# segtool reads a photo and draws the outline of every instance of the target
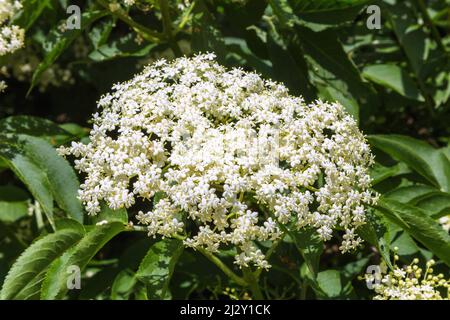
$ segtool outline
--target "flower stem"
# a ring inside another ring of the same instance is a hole
[[[172,50],[177,57],[182,56],[182,52],[180,48],[173,35],[172,28],[172,21],[170,15],[169,7],[168,2],[167,0],[159,0],[159,4],[162,16],[164,33],[169,43]]]
[[[244,277],[249,286],[254,298],[257,300],[263,300],[264,298],[259,286],[257,278],[250,268],[244,266],[243,271]]]
[[[286,233],[283,233],[279,239],[273,243],[266,253],[266,255],[265,259],[268,261],[279,245],[283,240],[286,235]],[[260,269],[256,270],[254,274],[257,279],[258,279],[261,274],[263,270],[261,267]]]
[[[125,230],[128,231],[144,232],[148,232],[148,231],[147,227],[143,226],[137,226],[127,225]]]
[[[176,28],[175,29],[175,34],[182,30],[191,18],[191,14],[196,4],[196,0],[192,1],[188,9],[184,10],[183,15],[180,22]]]
[[[102,0],[96,0],[100,5],[111,12],[111,14],[115,16],[122,21],[127,24],[131,27],[141,36],[145,39],[150,42],[157,43],[161,42],[162,34],[156,32],[138,23],[132,19],[121,9],[113,11],[110,9],[109,5],[106,1]]]
[[[231,279],[241,286],[245,286],[245,287],[249,285],[246,280],[236,274],[217,257],[203,248],[199,248],[195,249],[197,250],[201,253],[209,260],[213,263]]]

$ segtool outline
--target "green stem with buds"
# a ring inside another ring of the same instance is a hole
[[[96,0],[100,5],[111,12],[111,14],[115,16],[120,20],[127,24],[131,27],[143,38],[149,42],[158,43],[163,39],[163,35],[148,28],[138,23],[129,17],[126,12],[121,9],[116,10],[112,11],[107,1],[101,0]]]
[[[223,272],[231,279],[237,283],[237,284],[245,287],[249,285],[249,283],[244,279],[236,274],[217,257],[203,248],[199,248],[195,249],[197,250],[201,253],[209,260],[213,263]]]

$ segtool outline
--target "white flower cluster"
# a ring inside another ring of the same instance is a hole
[[[381,283],[374,285],[374,289],[377,294],[374,298],[374,300],[442,300],[443,298],[437,288],[439,287],[448,290],[450,283],[449,281],[445,279],[443,274],[434,275],[432,267],[435,263],[433,259],[426,263],[426,270],[422,277],[423,270],[417,265],[420,261],[416,258],[412,263],[404,268],[395,267],[394,271],[390,272],[381,279]]]
[[[369,148],[354,119],[346,113],[341,105],[318,101],[307,105],[302,98],[290,96],[285,86],[239,69],[227,70],[215,62],[213,53],[187,58],[181,58],[169,63],[161,59],[127,82],[115,85],[113,93],[103,96],[98,104],[101,112],[94,114],[89,144],[73,143],[71,147],[59,149],[61,155],[75,155],[75,168],[87,174],[79,195],[90,215],[100,212],[100,204],[103,200],[113,209],[132,206],[138,198],[150,208],[137,213],[137,219],[148,227],[149,234],[167,236],[187,232],[186,245],[195,248],[202,247],[214,253],[223,245],[234,245],[237,249],[236,264],[246,267],[250,263],[262,268],[269,267],[263,252],[258,248],[256,241],[275,240],[280,238],[281,234],[278,224],[297,229],[305,227],[315,228],[323,240],[331,239],[333,230],[339,228],[345,231],[340,249],[344,252],[356,247],[362,241],[355,233],[356,228],[365,223],[365,205],[376,202],[376,196],[369,191],[370,183],[368,168],[373,161]]]
[[[128,6],[131,6],[135,4],[136,0],[123,0],[123,3]]]
[[[19,1],[15,0],[0,0],[0,56],[2,56],[15,51],[23,46],[24,42],[24,30],[17,26],[13,25],[6,25],[6,22],[13,17],[13,16],[22,6]]]

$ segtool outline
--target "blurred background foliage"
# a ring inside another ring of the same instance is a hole
[[[399,247],[400,262],[409,263],[413,257],[438,260],[437,269],[448,273],[450,262],[450,243],[448,233],[441,225],[450,211],[450,0],[375,0],[138,0],[130,7],[123,1],[22,0],[23,8],[11,22],[26,29],[26,43],[24,48],[12,54],[0,57],[0,75],[9,87],[0,96],[0,284],[20,253],[37,238],[59,228],[55,220],[67,216],[84,223],[87,232],[94,218],[85,217],[75,197],[79,182],[69,164],[52,158],[50,148],[74,140],[86,139],[89,125],[88,120],[96,108],[96,101],[116,83],[126,80],[156,59],[190,55],[200,52],[214,52],[223,65],[254,71],[285,84],[293,94],[303,96],[308,101],[319,99],[339,101],[358,121],[374,150],[377,162],[373,170],[374,188],[383,195],[379,208],[370,213],[370,223],[360,233],[366,241],[363,250],[353,254],[339,255],[336,243],[307,243],[304,234],[287,237],[271,260],[273,270],[263,273],[260,283],[267,298],[276,299],[301,298],[368,298],[372,294],[356,276],[364,273],[366,265],[384,260],[389,266],[391,247]],[[91,250],[83,272],[83,290],[70,292],[68,297],[83,299],[101,298],[124,299],[169,298],[251,298],[249,291],[231,282],[199,253],[186,250],[177,258],[175,271],[169,268],[173,261],[168,259],[165,272],[140,263],[146,254],[172,255],[169,245],[153,250],[156,245],[143,234],[122,233],[110,241],[113,231],[100,247]],[[42,292],[40,284],[50,272],[43,266],[34,278],[35,290],[25,287],[2,294],[9,298],[61,297],[58,290],[53,295],[50,287]],[[170,294],[151,295],[145,272],[162,272],[166,279],[161,288],[170,284]],[[81,7],[81,30],[68,30],[64,27],[69,16],[65,9],[73,3]],[[318,273],[312,275],[304,268],[307,261],[317,263]],[[231,266],[233,251],[221,252],[221,258]],[[376,20],[376,8],[380,8],[380,28],[370,28]],[[46,173],[45,186],[38,179],[41,171]],[[27,161],[26,165],[17,162],[17,153]],[[60,182],[60,174],[72,183]]]

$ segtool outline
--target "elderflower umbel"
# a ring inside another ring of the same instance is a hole
[[[93,116],[93,127],[88,145],[74,142],[69,148],[60,148],[60,155],[75,155],[75,168],[87,175],[78,194],[89,214],[98,214],[102,200],[113,209],[132,206],[139,197],[150,209],[140,211],[136,216],[140,223],[147,225],[149,235],[168,237],[186,233],[185,246],[217,252],[222,245],[232,245],[238,248],[236,262],[240,267],[252,264],[262,268],[270,267],[256,241],[276,240],[281,237],[280,224],[293,229],[308,227],[315,228],[323,240],[331,239],[333,230],[340,228],[346,232],[340,248],[343,252],[355,248],[361,241],[354,230],[365,222],[365,204],[374,203],[376,196],[369,191],[370,183],[368,168],[373,161],[369,148],[354,119],[346,113],[340,104],[318,101],[307,105],[301,97],[291,96],[283,85],[239,69],[227,70],[215,62],[213,53],[187,58],[180,58],[169,63],[162,59],[151,65],[131,80],[114,86],[113,92],[102,97],[98,103],[100,111]]]
[[[2,56],[15,51],[23,46],[24,42],[24,30],[16,25],[5,25],[22,6],[19,1],[14,0],[0,0],[0,56]]]
[[[435,261],[431,260],[426,263],[426,270],[422,277],[423,270],[417,265],[419,261],[416,257],[412,263],[404,268],[400,268],[396,266],[394,270],[390,272],[381,279],[381,283],[374,285],[374,289],[377,294],[373,299],[376,300],[442,300],[443,298],[437,289],[440,287],[447,291],[450,285],[450,281],[445,279],[443,274],[434,275],[432,267],[435,263]]]

